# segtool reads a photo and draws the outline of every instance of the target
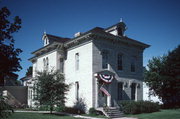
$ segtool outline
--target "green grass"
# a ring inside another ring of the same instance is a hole
[[[24,112],[16,112],[14,113],[7,118],[10,119],[78,119],[73,117],[67,116],[56,115],[46,114],[34,113]]]
[[[82,114],[82,116],[85,116],[98,118],[107,118],[107,117],[103,115],[99,115],[87,114]]]
[[[180,109],[172,109],[170,110],[162,110],[159,112],[150,113],[144,114],[130,115],[124,115],[126,116],[133,117],[137,117],[139,119],[180,119]]]

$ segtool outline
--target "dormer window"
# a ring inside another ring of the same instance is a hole
[[[49,43],[49,41],[47,37],[45,37],[44,42],[44,46],[48,45]]]
[[[117,33],[119,36],[123,36],[123,33],[122,28],[118,27],[120,28],[117,28]]]
[[[120,21],[119,23],[112,26],[106,29],[105,31],[116,36],[124,36],[124,33],[127,28],[126,29],[126,24],[124,22]]]

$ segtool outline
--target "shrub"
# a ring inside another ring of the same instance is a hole
[[[74,108],[80,111],[79,112],[78,114],[84,114],[86,111],[86,105],[83,99],[81,97],[79,100],[74,103]]]
[[[97,115],[97,112],[95,108],[90,108],[89,110],[89,114],[92,115]]]
[[[146,113],[150,113],[159,111],[160,107],[158,103],[156,103],[148,101],[122,101],[118,103],[120,104],[119,105],[122,107],[122,111],[126,114],[135,114]]]
[[[42,105],[37,109],[40,111],[50,111],[50,106],[48,105]]]
[[[5,98],[1,96],[0,97],[0,118],[8,117],[11,113],[11,112],[15,112],[14,111],[10,105],[5,102]]]
[[[59,106],[55,107],[55,111],[59,112],[63,112],[65,110],[65,106],[63,105],[57,105]]]
[[[80,110],[76,108],[72,107],[65,107],[63,111],[64,112],[72,114],[84,114],[84,110],[83,112]]]

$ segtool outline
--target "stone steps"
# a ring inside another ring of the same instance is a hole
[[[122,117],[123,113],[119,111],[119,109],[115,107],[107,107],[109,108],[105,108],[104,110],[109,117],[110,118],[117,118]]]

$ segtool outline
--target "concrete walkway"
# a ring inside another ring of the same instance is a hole
[[[57,112],[53,111],[54,114],[64,115],[71,116],[76,118],[89,119],[108,119],[106,118],[99,118],[87,116],[78,115],[72,114],[61,112]],[[50,113],[50,111],[31,111],[17,110],[13,111],[16,112],[20,112],[29,113],[27,112],[36,113]],[[125,117],[122,117],[118,118],[112,118],[115,119],[137,119],[139,118]]]

